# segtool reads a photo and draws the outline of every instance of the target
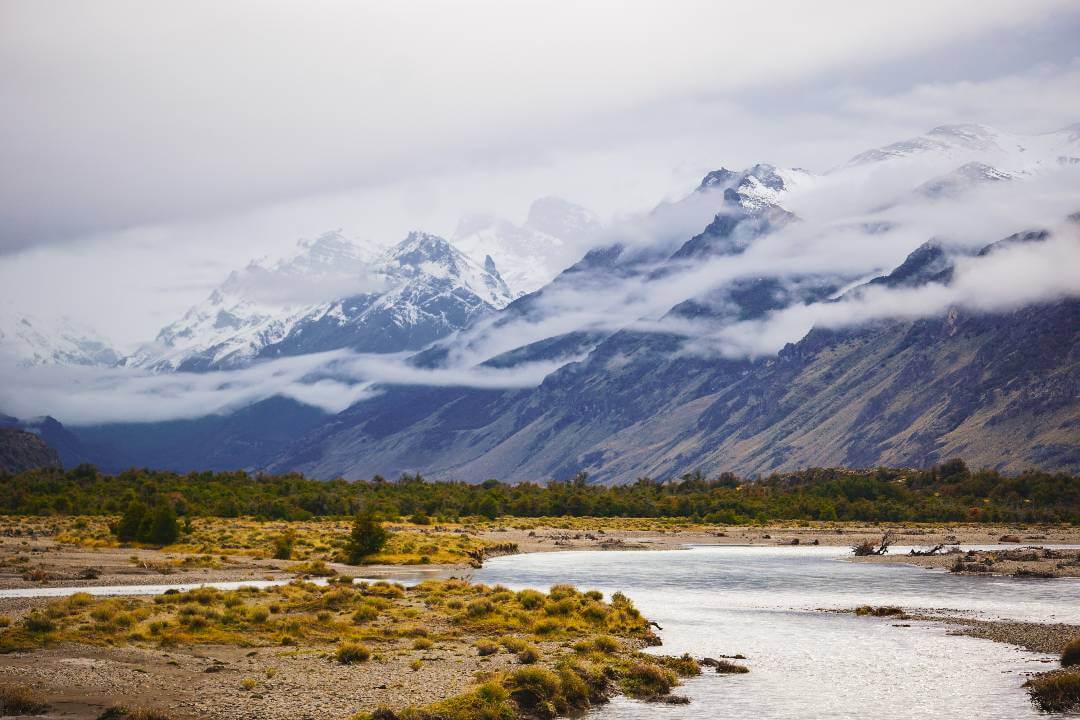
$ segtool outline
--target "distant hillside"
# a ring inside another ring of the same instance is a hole
[[[41,467],[58,468],[62,467],[58,453],[50,447],[37,435],[15,427],[0,427],[0,471],[18,473]]]

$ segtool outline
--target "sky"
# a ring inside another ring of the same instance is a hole
[[[1080,5],[1070,0],[982,0],[893,3],[535,2],[184,2],[0,0],[0,290],[0,312],[72,315],[126,350],[151,337],[251,258],[285,254],[299,239],[334,229],[384,245],[417,228],[448,236],[462,215],[482,210],[521,222],[532,199],[553,193],[588,207],[610,221],[688,192],[709,169],[768,162],[823,171],[868,148],[912,136],[943,123],[978,122],[1018,133],[1046,132],[1080,121]]]

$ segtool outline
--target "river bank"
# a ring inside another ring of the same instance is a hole
[[[382,578],[466,576],[477,564],[473,556],[514,553],[585,551],[671,550],[697,545],[799,546],[849,546],[878,541],[888,531],[895,545],[930,547],[937,545],[995,545],[1005,538],[1033,544],[1080,544],[1080,528],[962,524],[925,524],[793,523],[758,526],[707,526],[661,519],[583,518],[508,519],[468,525],[432,525],[390,524],[396,546],[363,567],[336,562],[337,547],[348,531],[348,523],[340,520],[294,522],[208,519],[195,521],[192,539],[163,549],[115,546],[103,518],[0,518],[0,590],[56,586],[77,587],[129,586],[285,579],[320,573]],[[273,539],[289,532],[299,539],[293,560],[271,558]],[[946,557],[912,558],[903,554],[858,559],[873,562],[907,562],[940,568]]]

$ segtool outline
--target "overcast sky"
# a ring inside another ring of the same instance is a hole
[[[1015,132],[1042,132],[1080,121],[1080,4],[1072,0],[984,0],[889,3],[845,2],[580,2],[185,2],[0,0],[0,308],[47,315],[62,312],[89,322],[122,346],[148,338],[250,257],[279,254],[300,238],[338,227],[358,238],[398,239],[413,227],[449,235],[461,213],[482,209],[521,221],[531,199],[559,194],[607,216],[643,209],[687,190],[709,169],[765,161],[823,171],[858,152],[949,122],[979,122]]]

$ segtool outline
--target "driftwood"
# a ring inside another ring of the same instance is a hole
[[[914,556],[929,556],[936,555],[944,549],[944,544],[939,544],[927,550],[921,551],[913,549],[909,552],[909,555]]]
[[[883,536],[878,547],[869,541],[865,541],[857,545],[852,547],[852,552],[857,556],[883,555],[887,553],[888,549],[892,542],[892,531],[887,531]]]

